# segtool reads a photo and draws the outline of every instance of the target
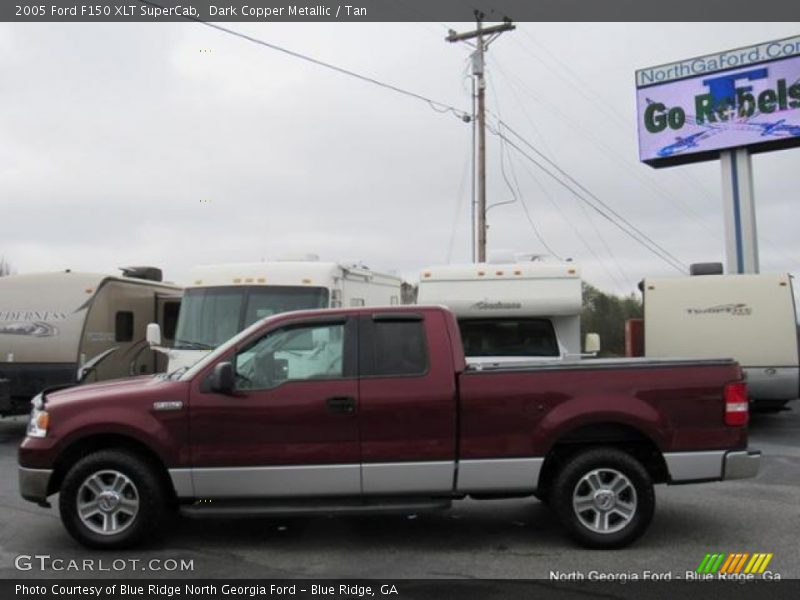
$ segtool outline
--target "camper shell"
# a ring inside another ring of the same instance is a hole
[[[115,276],[67,271],[62,272],[14,275],[0,278],[0,382],[0,416],[28,412],[30,399],[45,388],[87,381],[96,381],[157,372],[166,366],[164,359],[150,352],[145,340],[146,325],[153,320],[162,323],[167,343],[173,338],[181,294],[180,287],[160,281],[161,271],[152,267],[122,269],[129,275]]]
[[[571,263],[548,263],[536,260],[528,262],[500,263],[486,263],[438,266],[425,269],[421,272],[418,295],[418,303],[444,305],[451,309],[457,318],[469,362],[513,362],[521,359],[556,360],[580,356],[580,318],[582,307],[582,288],[579,268]]]
[[[374,271],[361,264],[348,265],[336,262],[318,261],[314,255],[309,255],[300,260],[291,259],[253,263],[238,263],[196,266],[192,270],[184,294],[173,347],[165,352],[169,358],[169,371],[192,365],[205,354],[258,320],[280,313],[307,309],[397,305],[401,303],[401,279],[394,275]],[[152,343],[158,348],[158,335]]]
[[[643,352],[646,357],[734,358],[741,364],[746,374],[750,400],[764,408],[779,408],[800,394],[800,370],[797,320],[792,278],[790,274],[707,274],[703,270],[701,275],[675,278],[646,278],[641,285],[644,302]],[[631,347],[639,345],[632,339]]]

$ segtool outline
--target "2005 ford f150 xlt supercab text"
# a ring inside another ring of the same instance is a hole
[[[550,505],[569,534],[587,547],[608,548],[626,545],[645,532],[655,508],[654,483],[690,483],[752,477],[758,470],[761,454],[747,449],[748,398],[739,366],[731,360],[602,360],[475,367],[466,364],[454,314],[443,308],[416,306],[291,312],[260,321],[188,368],[171,373],[49,391],[35,398],[28,433],[19,450],[21,496],[46,506],[48,496],[58,493],[61,518],[69,533],[88,547],[125,548],[150,537],[170,511],[213,516],[320,512],[336,513],[437,508],[466,497],[485,499],[534,495]]]

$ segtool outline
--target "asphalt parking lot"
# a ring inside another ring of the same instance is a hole
[[[800,517],[800,402],[794,401],[791,412],[752,416],[751,445],[765,452],[761,471],[757,479],[677,487],[658,486],[656,516],[647,534],[633,546],[619,551],[588,551],[575,547],[562,533],[548,508],[533,499],[457,502],[449,512],[361,517],[313,517],[278,519],[210,520],[174,519],[159,543],[133,551],[91,552],[76,544],[61,525],[56,508],[46,509],[23,501],[17,493],[16,448],[24,433],[24,419],[0,419],[0,578],[127,576],[138,577],[383,578],[548,578],[552,572],[609,573],[672,573],[674,578],[695,569],[707,552],[774,552],[770,570],[784,578],[800,578],[797,552]],[[70,570],[69,559],[90,560],[93,570]],[[182,562],[191,562],[192,570],[166,571]],[[50,555],[50,559],[25,560],[26,555]],[[31,565],[31,570],[19,570],[14,564]]]

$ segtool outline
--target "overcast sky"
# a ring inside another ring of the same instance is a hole
[[[64,269],[114,272],[119,265],[150,264],[162,267],[168,279],[183,282],[194,264],[264,260],[287,254],[315,253],[328,260],[360,260],[372,267],[412,275],[427,265],[470,260],[469,201],[470,126],[421,102],[324,69],[198,24],[2,24],[0,33],[0,252],[20,273]],[[685,263],[724,260],[720,166],[718,162],[656,170],[637,162],[634,70],[639,68],[798,34],[798,23],[563,24],[523,23],[490,46],[488,107],[573,177]],[[628,238],[511,150],[503,162],[508,179],[518,181],[523,200],[489,209],[489,248],[571,257],[581,266],[586,280],[608,291],[631,292],[641,277],[677,274],[671,267]],[[448,26],[465,31],[472,24],[279,24],[231,23],[232,28],[469,111],[468,46],[444,42]],[[800,149],[754,156],[758,224],[762,271],[800,271],[800,238],[797,234]],[[499,138],[488,135],[489,204],[513,199],[501,173]],[[527,221],[520,202],[524,201],[548,250]]]

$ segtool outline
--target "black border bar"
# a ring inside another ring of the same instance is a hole
[[[321,0],[296,3],[291,0],[4,0],[0,5],[0,21],[9,22],[180,22],[188,19],[221,22],[446,22],[474,22],[477,10],[488,24],[509,19],[518,22],[541,22],[572,21],[595,22],[650,22],[669,21],[698,22],[800,21],[800,2],[787,0],[676,0]]]

